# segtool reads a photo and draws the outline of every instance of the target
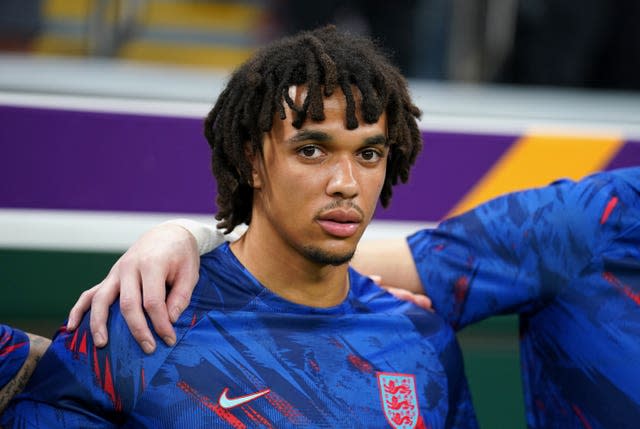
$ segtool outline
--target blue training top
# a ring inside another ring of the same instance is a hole
[[[433,301],[436,311],[458,329],[492,315],[520,313],[521,358],[528,427],[534,428],[636,428],[640,423],[640,169],[636,167],[591,176],[578,182],[558,181],[548,187],[507,195],[485,204],[467,213],[444,222],[435,230],[423,230],[408,239],[423,285]]]
[[[17,329],[12,328],[6,325],[0,324],[0,389],[6,385],[17,373],[20,370],[27,358],[30,344],[29,339],[25,333]]]
[[[353,270],[349,270],[350,290],[344,302],[333,308],[313,308],[289,302],[267,290],[244,268],[225,244],[202,257],[199,280],[190,305],[176,325],[178,342],[170,348],[159,341],[157,352],[149,356],[142,352],[130,334],[117,305],[112,307],[109,320],[110,342],[103,350],[93,346],[86,315],[77,332],[60,331],[38,366],[24,393],[16,397],[0,420],[2,427],[65,427],[200,428],[223,427],[405,428],[477,428],[459,349],[452,329],[438,316],[396,299]]]

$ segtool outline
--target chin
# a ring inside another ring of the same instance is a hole
[[[353,257],[355,250],[351,250],[347,252],[331,252],[315,247],[305,247],[303,250],[305,257],[317,264],[338,266],[349,262]]]

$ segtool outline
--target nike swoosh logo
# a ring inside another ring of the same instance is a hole
[[[242,405],[269,393],[271,389],[266,389],[256,392],[252,394],[242,396],[235,398],[230,398],[227,396],[228,388],[225,388],[222,393],[218,401],[218,403],[222,408],[227,409],[233,408]]]

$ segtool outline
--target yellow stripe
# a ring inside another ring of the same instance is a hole
[[[93,6],[93,0],[46,0],[43,4],[42,8],[44,16],[47,18],[79,20],[85,20],[90,10]]]
[[[66,55],[78,56],[86,55],[87,50],[83,39],[68,37],[63,37],[47,35],[38,37],[33,46],[34,53],[43,54]]]
[[[522,138],[512,145],[509,149],[485,175],[464,197],[447,216],[452,216],[468,210],[492,198],[508,192],[546,185],[559,178],[570,178],[576,180],[604,168],[622,147],[625,142],[618,137],[593,137],[533,134]]]
[[[257,24],[262,12],[258,7],[245,5],[234,4],[194,2],[173,3],[161,2],[150,2],[146,12],[145,23],[149,26],[159,26],[225,30],[229,29],[250,30]]]
[[[191,45],[148,42],[139,41],[128,43],[120,52],[118,57],[127,59],[158,62],[165,63],[174,63],[182,65],[209,66],[219,68],[230,69],[234,68],[249,58],[253,51],[250,49],[236,49],[220,46],[219,47],[213,46],[203,47]]]
[[[261,8],[256,6],[225,3],[183,2],[149,1],[139,12],[147,26],[158,26],[224,30],[233,29],[247,31],[255,27],[261,18],[263,12]],[[46,0],[43,4],[43,13],[46,18],[51,19],[85,21],[90,13],[94,9],[96,0]],[[116,2],[111,2],[107,5],[110,9],[107,16],[113,17]]]

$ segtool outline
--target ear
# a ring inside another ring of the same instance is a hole
[[[262,185],[262,174],[264,170],[263,168],[262,157],[260,153],[252,149],[247,145],[245,151],[245,153],[251,165],[251,182],[250,184],[253,189],[261,189]]]

